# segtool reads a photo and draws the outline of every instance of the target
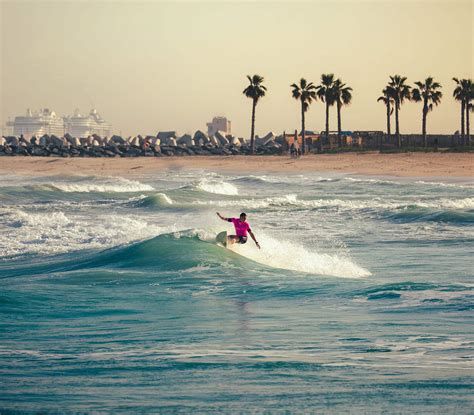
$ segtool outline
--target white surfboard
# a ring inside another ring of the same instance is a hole
[[[216,243],[223,245],[225,248],[227,245],[227,231],[222,231],[224,232],[220,232],[216,237]]]

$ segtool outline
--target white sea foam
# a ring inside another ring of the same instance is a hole
[[[30,213],[20,210],[13,210],[3,214],[3,225],[0,234],[0,257],[29,253],[48,254],[55,254],[87,249],[102,249],[151,237],[171,231],[171,229],[150,224],[143,220],[122,215],[111,214],[96,216],[82,216],[78,215],[70,216],[61,211],[55,212]]]
[[[224,181],[218,180],[202,179],[196,186],[197,189],[210,193],[226,195],[238,195],[238,190],[236,186],[230,183]]]
[[[314,252],[296,243],[285,240],[278,240],[259,232],[258,239],[262,249],[256,249],[253,242],[250,238],[246,245],[232,245],[230,249],[237,253],[257,262],[276,268],[298,271],[309,273],[347,278],[361,278],[371,276],[370,272],[356,264],[349,258],[343,255],[340,256]]]
[[[445,198],[436,200],[429,200],[425,201],[421,200],[405,201],[388,201],[377,198],[364,200],[338,199],[313,199],[307,200],[298,198],[297,194],[287,194],[289,195],[259,199],[241,199],[237,201],[233,200],[209,201],[196,200],[192,203],[202,205],[213,205],[222,207],[235,206],[249,206],[255,209],[260,209],[275,206],[292,206],[306,208],[337,208],[341,210],[361,210],[365,209],[378,210],[388,210],[405,209],[410,206],[424,208],[445,210],[446,209],[474,209],[474,198],[450,199]]]
[[[49,186],[64,192],[81,192],[116,193],[126,193],[148,191],[153,191],[154,189],[151,185],[140,183],[140,182],[119,177],[113,177],[115,178],[103,179],[95,179],[88,181],[75,182],[53,183]]]

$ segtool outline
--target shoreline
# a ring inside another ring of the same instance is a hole
[[[277,156],[195,156],[119,158],[73,158],[51,157],[0,157],[0,174],[31,175],[64,175],[75,176],[79,175],[112,176],[140,176],[167,171],[178,172],[182,170],[208,170],[227,173],[288,173],[325,172],[380,176],[434,178],[454,178],[474,180],[474,153],[406,153],[384,154],[376,152],[360,153],[326,154],[308,155],[296,160],[285,155]]]

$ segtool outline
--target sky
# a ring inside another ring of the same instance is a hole
[[[256,134],[291,132],[300,127],[300,105],[292,98],[290,84],[303,77],[318,84],[322,73],[333,73],[353,88],[353,103],[342,111],[343,130],[386,130],[385,107],[376,101],[391,74],[407,75],[410,85],[431,75],[442,84],[444,96],[441,104],[428,117],[428,133],[451,133],[460,128],[460,106],[452,98],[454,83],[451,77],[472,78],[474,65],[473,32],[474,9],[472,0],[364,1],[216,1],[212,2],[190,1],[10,1],[0,0],[1,29],[0,102],[0,126],[28,109],[50,108],[63,115],[72,114],[77,107],[87,113],[93,106],[112,125],[114,132],[124,135],[154,134],[162,130],[176,130],[181,134],[204,130],[214,115],[226,115],[232,122],[233,134],[244,137],[250,136],[251,101],[241,93],[247,84],[246,75],[260,74],[264,77],[268,91],[257,107]],[[421,104],[409,102],[401,107],[400,122],[402,133],[419,133],[421,129]],[[324,130],[324,103],[316,102],[308,110],[306,123],[307,129]],[[336,129],[336,110],[331,111],[331,129]]]

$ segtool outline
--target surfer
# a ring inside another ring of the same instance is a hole
[[[228,240],[231,244],[235,243],[244,244],[246,243],[248,238],[246,233],[248,232],[258,248],[260,249],[260,246],[253,233],[251,230],[250,226],[246,220],[247,215],[244,213],[240,214],[239,218],[226,218],[222,216],[219,212],[216,212],[219,218],[225,221],[233,223],[235,229],[236,235],[229,235]]]

